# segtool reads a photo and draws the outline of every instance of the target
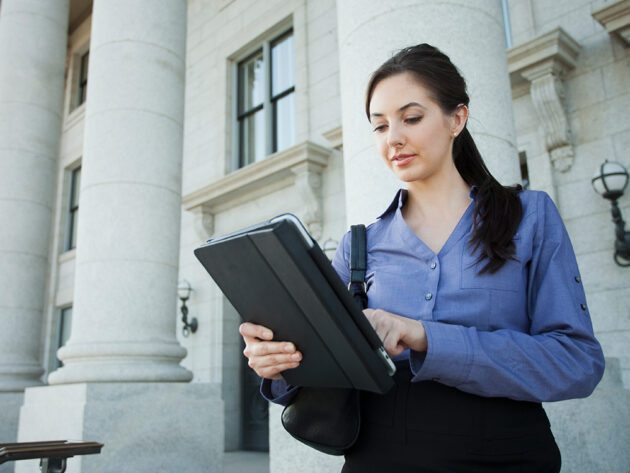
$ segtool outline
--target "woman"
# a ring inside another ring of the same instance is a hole
[[[501,186],[489,173],[466,126],[469,102],[465,82],[448,57],[432,46],[423,44],[403,49],[374,72],[367,87],[366,110],[383,161],[405,185],[388,208],[367,230],[369,306],[364,312],[397,364],[396,387],[384,396],[365,393],[362,398],[362,430],[356,445],[347,453],[343,472],[560,472],[560,455],[540,402],[589,396],[601,378],[605,364],[600,346],[594,337],[573,249],[557,209],[546,193]],[[287,404],[297,390],[283,382],[281,372],[297,367],[302,356],[290,342],[273,342],[273,334],[264,327],[244,323],[240,328],[250,365],[263,379],[262,392],[271,401]],[[345,235],[332,264],[344,281],[348,281],[349,234]]]

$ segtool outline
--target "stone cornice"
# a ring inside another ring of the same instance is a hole
[[[195,215],[195,228],[200,238],[205,239],[214,234],[214,215],[220,212],[286,187],[297,186],[302,208],[297,213],[316,239],[320,237],[322,223],[321,174],[327,164],[332,150],[307,141],[272,155],[265,159],[235,171],[216,181],[183,197],[182,202],[185,210],[190,211]]]
[[[524,74],[530,75],[537,71],[542,72],[551,69],[564,73],[574,68],[581,48],[578,42],[561,28],[558,28],[532,40],[508,50],[508,66],[513,86],[527,79]]]
[[[322,134],[331,144],[332,148],[338,149],[342,148],[343,144],[343,138],[342,127],[338,126]]]
[[[529,92],[545,137],[545,145],[555,169],[564,172],[571,168],[573,161],[574,153],[571,142],[571,133],[564,103],[565,93],[563,79],[567,72],[575,67],[581,46],[560,27],[551,32],[538,37],[526,43],[508,50],[508,67],[511,79],[513,92],[520,91],[520,96],[525,86],[529,85]]]
[[[612,35],[616,35],[624,42],[626,46],[630,46],[630,0],[623,0],[599,9],[593,12],[592,15],[599,23],[603,25],[607,32]]]

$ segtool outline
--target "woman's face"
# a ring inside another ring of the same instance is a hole
[[[427,89],[421,85],[410,73],[401,73],[387,78],[378,83],[373,92],[370,103],[371,124],[379,152],[387,165],[402,182],[425,181],[452,165],[452,146],[455,134],[459,134],[465,123],[465,116],[462,123],[461,109],[452,115],[446,115],[431,97]]]

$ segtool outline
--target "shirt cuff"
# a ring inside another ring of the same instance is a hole
[[[426,333],[428,346],[427,352],[410,351],[410,368],[413,375],[412,382],[429,380],[436,381],[451,386],[456,386],[467,381],[473,362],[473,353],[466,333],[467,327],[453,325],[432,321],[422,321]]]
[[[285,380],[276,380],[262,379],[260,390],[261,395],[267,400],[274,403],[284,405],[288,405],[296,394],[298,389],[298,387],[287,384]]]

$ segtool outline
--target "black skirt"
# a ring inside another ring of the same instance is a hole
[[[433,381],[410,383],[411,374],[407,363],[397,363],[396,384],[385,396],[362,392],[362,423],[360,435],[356,443],[346,454],[342,473],[491,473],[556,473],[560,472],[561,458],[546,415],[540,403],[510,400],[506,398],[487,398],[469,394]]]

